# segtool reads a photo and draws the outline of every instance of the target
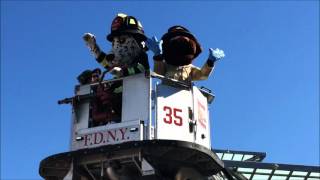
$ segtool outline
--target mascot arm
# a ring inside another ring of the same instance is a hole
[[[153,67],[154,72],[161,75],[165,75],[165,64],[163,60],[162,54],[162,50],[161,41],[157,41],[159,40],[155,37],[157,36],[153,36],[152,38],[147,38],[146,43],[146,45],[150,51],[151,50],[154,54],[153,58],[154,60],[154,69]]]
[[[109,69],[111,65],[111,62],[107,60],[108,58],[108,56],[102,51],[100,49],[96,42],[95,36],[93,34],[89,33],[85,33],[83,36],[83,40],[84,40],[86,45],[90,50],[95,57],[96,61],[104,67],[104,68]]]
[[[144,52],[142,52],[137,59],[136,63],[133,66],[129,67],[124,67],[122,68],[123,74],[121,75],[126,76],[127,76],[136,74],[148,71],[150,70],[149,62],[148,61],[148,57],[146,53]]]
[[[224,51],[217,48],[216,49],[210,48],[209,49],[209,56],[207,61],[203,66],[201,69],[195,67],[193,68],[191,74],[192,72],[192,80],[204,80],[208,78],[214,68],[215,62],[225,57]]]
[[[207,79],[210,75],[214,68],[214,64],[209,58],[206,63],[203,65],[201,69],[197,67],[193,66],[191,73],[193,82],[194,81],[199,80],[203,80]]]
[[[112,63],[109,59],[108,61],[109,57],[107,56],[113,56],[115,55],[111,54],[108,55],[102,51],[99,52],[101,53],[97,56],[96,57],[96,61],[102,66],[106,69],[112,69]],[[113,59],[113,57],[110,58]]]
[[[88,47],[95,57],[96,58],[98,58],[100,56],[101,52],[99,47],[96,42],[95,36],[93,34],[89,33],[85,33],[82,38],[84,39],[82,40],[84,40],[87,47]]]

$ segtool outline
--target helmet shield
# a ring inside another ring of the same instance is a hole
[[[131,35],[139,41],[143,41],[146,40],[146,36],[144,35],[144,31],[142,26],[140,22],[134,17],[132,16],[128,16],[124,14],[118,14],[114,19],[112,22],[111,27],[111,32],[108,36],[107,34],[107,40],[111,42],[112,42],[114,36],[117,36],[125,34],[129,34]]]

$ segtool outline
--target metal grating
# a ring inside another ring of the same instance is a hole
[[[266,153],[262,152],[255,152],[241,151],[223,150],[217,149],[212,150],[214,151],[221,160],[239,161],[247,161],[262,162],[265,157],[266,157]]]
[[[236,161],[225,160],[224,163],[227,168],[231,169],[240,174],[241,174],[249,180],[320,180],[320,166],[307,166],[297,165],[277,164],[269,163]]]

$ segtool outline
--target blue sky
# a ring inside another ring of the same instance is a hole
[[[208,55],[208,48],[222,48],[227,56],[217,63],[215,71],[209,80],[196,83],[207,87],[214,91],[216,98],[210,109],[212,126],[212,140],[213,148],[235,150],[267,152],[266,162],[308,165],[319,165],[319,1],[257,1],[172,1],[157,1],[153,2],[141,1],[111,1],[107,2],[97,1],[61,1],[57,2],[51,1],[1,1],[1,179],[40,179],[38,172],[39,162],[47,156],[58,153],[68,151],[69,145],[71,106],[57,106],[57,99],[72,96],[77,74],[86,69],[99,67],[85,46],[81,37],[86,31],[95,34],[102,49],[106,51],[110,50],[110,43],[105,40],[105,35],[109,33],[110,23],[119,11],[136,17],[142,22],[147,36],[155,35],[160,38],[170,26],[179,24],[188,28],[199,40],[204,50],[194,63],[201,67]],[[148,59],[152,63],[151,52]]]

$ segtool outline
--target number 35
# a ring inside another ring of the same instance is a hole
[[[172,124],[172,121],[175,125],[179,126],[182,126],[183,120],[181,116],[177,114],[182,112],[182,110],[181,109],[168,107],[169,106],[164,106],[163,109],[166,113],[166,117],[162,119],[164,120],[164,122],[168,124]],[[174,119],[172,118],[174,117]],[[173,114],[173,117],[172,116]]]

